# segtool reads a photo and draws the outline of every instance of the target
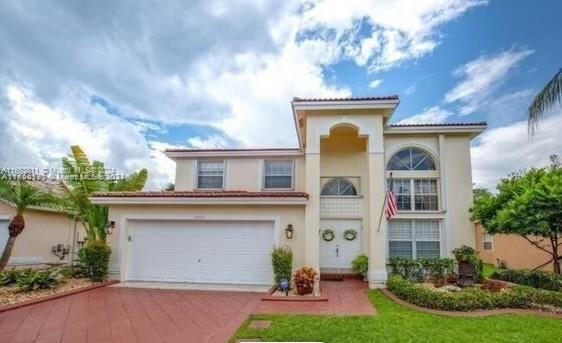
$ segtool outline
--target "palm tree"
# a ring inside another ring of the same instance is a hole
[[[16,214],[11,220],[8,226],[9,236],[0,259],[0,272],[5,268],[9,260],[17,237],[25,228],[24,211],[30,206],[41,206],[53,204],[57,201],[55,196],[51,193],[47,193],[42,191],[25,181],[21,180],[12,180],[6,175],[0,175],[0,198],[6,201],[14,206],[16,210]]]
[[[103,162],[97,161],[90,162],[84,151],[78,146],[71,146],[71,156],[62,158],[62,164],[66,174],[66,179],[62,185],[63,199],[64,197],[63,206],[67,211],[71,213],[82,223],[85,228],[88,242],[101,241],[106,241],[106,233],[105,228],[108,222],[108,210],[107,206],[99,205],[95,205],[90,202],[89,196],[96,192],[121,191],[139,191],[143,189],[147,181],[148,173],[145,168],[124,178],[120,179],[111,178],[104,166]]]
[[[552,109],[557,104],[562,106],[562,68],[557,73],[536,96],[528,109],[528,129],[531,136],[535,135],[537,132],[539,123],[548,111]]]

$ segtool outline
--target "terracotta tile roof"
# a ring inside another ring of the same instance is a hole
[[[414,124],[391,124],[390,127],[430,127],[451,126],[484,126],[488,124],[484,121],[480,121],[482,122],[476,122],[454,123],[436,123]]]
[[[175,149],[166,149],[165,152],[258,152],[265,151],[263,152],[273,151],[271,152],[280,151],[289,151],[300,152],[301,150],[297,148],[212,148],[208,149],[190,148],[179,148]]]
[[[266,191],[260,192],[253,192],[237,190],[231,190],[227,191],[155,191],[133,192],[102,192],[94,193],[91,197],[116,197],[120,198],[131,197],[137,198],[139,197],[162,198],[304,198],[308,199],[308,194],[304,192],[287,191],[271,192]]]
[[[399,95],[391,95],[389,96],[382,96],[362,97],[358,97],[336,98],[304,98],[294,97],[292,102],[310,102],[319,101],[317,102],[324,101],[366,101],[389,100],[399,100]]]

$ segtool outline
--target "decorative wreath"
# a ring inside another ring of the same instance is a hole
[[[349,229],[344,231],[343,235],[346,240],[351,241],[355,240],[358,234],[356,230],[352,229]]]
[[[328,242],[333,240],[335,237],[335,232],[331,229],[325,229],[324,231],[323,229],[322,235],[321,233],[323,239]]]

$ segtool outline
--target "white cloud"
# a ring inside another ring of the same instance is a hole
[[[382,84],[383,80],[378,79],[374,79],[376,80],[371,81],[369,85],[369,88],[373,89],[377,88]]]
[[[473,179],[477,187],[485,187],[494,190],[500,179],[513,172],[533,167],[544,166],[548,164],[550,154],[557,154],[562,156],[562,146],[560,136],[562,129],[562,110],[553,116],[546,119],[542,124],[538,135],[529,140],[527,132],[527,124],[525,120],[501,127],[487,130],[480,137],[476,145],[472,147]]]
[[[156,131],[162,138],[167,124],[205,124],[221,130],[227,135],[184,137],[191,146],[222,146],[236,141],[248,146],[295,146],[296,138],[289,103],[293,96],[337,97],[352,95],[350,88],[333,85],[325,80],[324,69],[344,60],[349,60],[372,71],[394,68],[407,61],[416,59],[433,51],[440,41],[439,27],[475,7],[487,4],[485,0],[433,0],[414,2],[409,0],[289,1],[209,1],[123,0],[80,4],[28,2],[0,2],[0,93],[12,88],[10,98],[0,98],[0,131],[10,144],[0,150],[0,164],[46,165],[59,160],[71,144],[81,144],[91,156],[127,171],[150,165],[152,187],[169,180],[173,172],[170,161],[157,150],[167,145],[148,137]],[[90,102],[93,96],[105,99],[116,111],[111,111]]]
[[[437,123],[441,123],[445,121],[449,117],[453,115],[453,113],[447,110],[441,108],[436,106],[426,109],[421,113],[411,116],[397,123],[400,124],[418,124]]]
[[[224,148],[228,147],[228,140],[223,137],[216,135],[205,138],[197,137],[193,137],[188,139],[188,143],[191,147],[196,148],[204,149],[213,148]]]
[[[0,146],[0,165],[4,167],[29,167],[33,168],[50,167],[58,167],[62,157],[69,153],[70,145],[80,145],[92,160],[96,159],[105,162],[107,168],[115,168],[121,173],[129,173],[144,168],[149,168],[149,181],[148,188],[156,189],[173,179],[174,163],[162,153],[163,147],[173,147],[157,141],[147,141],[143,133],[144,127],[120,118],[108,114],[96,106],[91,106],[87,98],[80,94],[69,95],[73,100],[52,108],[38,101],[32,92],[22,86],[10,85],[3,96],[6,102],[0,109],[0,124],[2,137],[11,143]]]
[[[461,66],[454,71],[453,75],[464,79],[445,95],[444,100],[447,103],[454,103],[458,102],[462,105],[459,111],[461,115],[468,115],[478,109],[487,99],[489,95],[501,85],[508,75],[508,73],[527,57],[535,51],[532,50],[510,50],[494,55],[485,55],[480,57]]]

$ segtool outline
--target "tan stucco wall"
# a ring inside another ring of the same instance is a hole
[[[290,205],[175,205],[111,205],[110,210],[110,220],[116,221],[116,228],[113,234],[108,237],[108,242],[112,249],[112,255],[109,268],[114,272],[122,269],[119,263],[119,253],[123,257],[127,256],[126,244],[122,245],[124,249],[120,251],[119,246],[120,237],[127,237],[130,224],[124,223],[124,218],[129,217],[156,218],[166,220],[162,218],[179,218],[187,220],[213,220],[220,218],[227,220],[233,220],[251,218],[274,218],[279,220],[278,240],[280,246],[287,245],[292,249],[294,255],[293,260],[294,267],[304,266],[304,236],[305,232],[304,221],[304,206]],[[288,224],[292,224],[295,230],[293,239],[287,240],[285,236],[285,229]]]
[[[497,265],[498,260],[502,260],[506,262],[509,269],[533,269],[543,264],[550,259],[550,255],[540,250],[532,245],[523,238],[516,235],[497,234],[493,236],[493,250],[484,250],[484,243],[483,245],[485,231],[481,225],[476,225],[475,234],[476,248],[484,262]],[[543,270],[552,271],[552,262],[542,268]]]
[[[475,247],[475,244],[473,224],[470,220],[470,213],[469,211],[473,204],[471,163],[470,148],[470,137],[451,135],[444,138],[444,160],[443,166],[446,172],[444,182],[447,200],[446,208],[447,210],[446,219],[448,228],[447,243],[447,248],[449,255],[451,250],[463,245]]]
[[[61,260],[51,253],[51,249],[53,245],[59,244],[72,245],[74,228],[75,221],[62,214],[54,212],[35,210],[27,210],[23,213],[26,224],[24,231],[18,236],[12,254],[12,258],[24,258],[39,257],[48,262],[54,262]],[[16,213],[13,207],[3,202],[0,202],[0,216],[12,216]],[[82,240],[85,235],[82,226],[78,223],[76,227]],[[67,255],[63,261],[69,261],[70,257]]]
[[[238,157],[225,159],[225,190],[263,191],[263,172],[265,160],[292,160],[295,162],[294,167],[294,191],[304,191],[304,175],[305,171],[304,164],[304,156],[294,157]],[[197,159],[180,158],[176,160],[176,190],[180,191],[184,190],[191,191],[197,188],[197,179],[196,175],[197,171]],[[213,160],[223,160],[221,157]]]

